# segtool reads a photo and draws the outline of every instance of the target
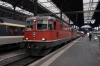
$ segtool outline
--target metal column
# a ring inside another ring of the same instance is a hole
[[[69,25],[70,23],[70,13],[69,15]]]
[[[61,0],[60,9],[61,10],[60,13],[60,17],[62,20],[62,0]]]
[[[76,13],[76,17],[75,28],[76,30],[77,21],[78,13]]]
[[[34,0],[34,16],[37,16],[37,0]]]
[[[13,8],[14,6],[13,18],[14,19],[15,19],[16,11],[15,12],[16,7],[14,5]]]

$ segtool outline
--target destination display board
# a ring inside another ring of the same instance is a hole
[[[94,24],[95,23],[95,19],[86,19],[84,23],[87,24]]]

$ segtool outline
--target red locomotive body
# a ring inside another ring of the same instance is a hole
[[[77,30],[76,30],[72,28],[71,31],[71,35],[72,39],[77,38]]]
[[[62,45],[60,44],[65,43],[73,38],[76,38],[77,35],[75,30],[70,27],[70,26],[59,20],[53,17],[48,16],[44,16],[40,17],[42,16],[39,16],[35,17],[27,18],[26,23],[26,29],[24,33],[24,37],[23,39],[24,43],[21,45],[21,47],[26,49],[27,52],[33,55],[38,56],[43,56],[49,53],[52,49],[54,47],[58,45]]]

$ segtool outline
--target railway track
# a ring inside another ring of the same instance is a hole
[[[29,55],[24,52],[20,50],[16,51],[15,51],[7,53],[0,54],[0,66],[3,66],[13,62],[19,60],[20,59],[28,56]]]
[[[38,57],[28,56],[26,57],[21,59],[14,62],[10,63],[4,66],[26,66],[33,62],[34,62],[42,57]]]
[[[25,52],[21,50],[16,50],[18,51],[14,51],[0,54],[0,66],[24,66],[29,64],[39,59],[40,58],[42,57],[35,57],[31,56]]]
[[[20,53],[22,52],[18,53],[15,53],[18,55],[15,55],[8,57],[4,59],[0,59],[0,66],[26,66],[40,59],[41,58],[43,57],[37,57],[31,56],[28,54],[24,52],[25,53]],[[51,52],[52,53],[54,51],[62,47],[61,45],[59,48],[58,47]],[[6,55],[6,56],[10,56],[8,55],[10,54]],[[70,43],[69,41],[68,43]],[[13,52],[12,54],[14,54]]]

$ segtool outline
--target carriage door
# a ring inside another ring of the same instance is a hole
[[[57,22],[55,20],[53,23],[53,39],[56,40],[58,36],[57,31]]]

